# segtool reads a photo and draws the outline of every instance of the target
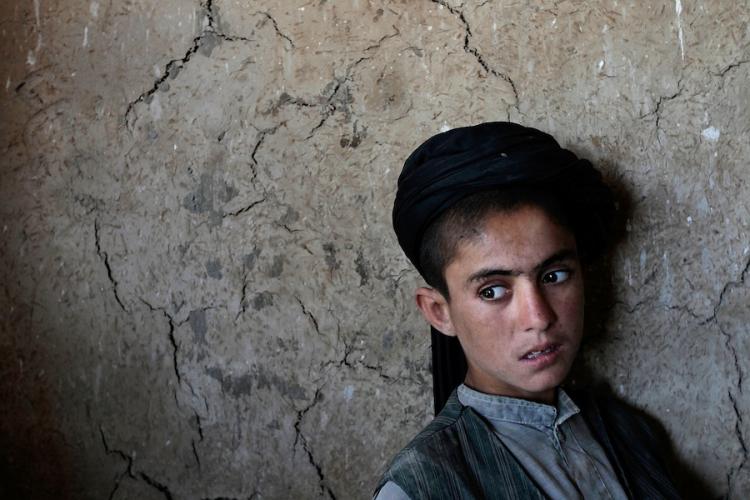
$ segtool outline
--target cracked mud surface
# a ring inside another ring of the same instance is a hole
[[[750,56],[747,12],[733,2],[628,4],[545,1],[531,7],[522,2],[435,0],[408,2],[133,1],[75,0],[66,3],[10,1],[0,12],[4,87],[0,91],[3,156],[0,172],[0,311],[3,465],[2,496],[37,498],[367,498],[384,463],[431,417],[429,334],[411,304],[418,279],[399,250],[389,225],[392,199],[402,160],[420,140],[444,128],[490,120],[512,119],[548,130],[568,147],[598,163],[622,195],[624,238],[613,255],[611,284],[602,287],[577,376],[607,381],[615,392],[661,421],[675,445],[682,488],[704,497],[741,499],[750,495],[750,375],[750,184],[747,180]]]

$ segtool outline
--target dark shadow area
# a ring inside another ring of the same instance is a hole
[[[595,399],[599,401],[613,401],[618,406],[624,409],[629,413],[636,416],[644,422],[654,436],[655,444],[648,446],[656,449],[676,488],[682,498],[700,500],[710,499],[714,497],[709,484],[699,477],[698,471],[692,468],[684,462],[680,460],[665,428],[660,421],[644,411],[629,404],[618,397],[607,382],[601,381],[587,385],[577,384],[575,391],[584,392],[595,395]],[[725,498],[721,496],[717,498]]]
[[[44,345],[33,345],[34,339],[31,322],[32,310],[9,297],[0,302],[4,310],[12,311],[6,322],[0,326],[0,336],[3,340],[0,355],[0,433],[0,499],[29,499],[72,498],[72,470],[68,443],[60,430],[60,425],[54,400],[52,382],[39,367],[45,365]]]
[[[434,410],[436,415],[442,410],[450,395],[456,387],[462,383],[466,375],[467,367],[465,356],[457,338],[444,335],[431,326],[432,358],[431,368],[433,381]]]
[[[616,300],[612,279],[612,258],[614,249],[627,238],[626,223],[632,213],[633,199],[620,179],[606,179],[607,183],[613,190],[618,208],[611,234],[612,238],[608,251],[598,260],[587,265],[585,271],[585,288],[586,292],[584,337],[581,349],[607,341],[607,329]],[[579,354],[569,376],[568,384],[571,388],[588,390],[606,399],[613,399],[644,420],[657,436],[658,447],[663,450],[662,456],[677,489],[682,497],[688,499],[705,499],[712,498],[711,488],[699,475],[697,471],[678,459],[673,446],[664,426],[656,418],[622,401],[611,388],[608,382],[595,375],[595,370],[586,365],[584,357]]]

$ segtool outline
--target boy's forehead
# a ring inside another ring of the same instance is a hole
[[[524,206],[510,211],[494,212],[480,219],[467,233],[474,236],[460,239],[457,243],[453,258],[446,268],[446,279],[451,275],[460,275],[465,279],[471,280],[478,273],[494,271],[498,274],[523,274],[533,272],[553,256],[562,259],[577,258],[575,238],[571,231],[559,224],[542,209],[534,206]]]

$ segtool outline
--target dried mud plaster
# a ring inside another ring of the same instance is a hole
[[[2,434],[11,497],[104,498],[369,498],[385,463],[431,418],[429,332],[413,305],[413,289],[422,284],[398,247],[390,227],[392,201],[402,161],[421,140],[439,131],[483,121],[511,119],[551,132],[562,144],[597,164],[619,193],[624,232],[604,275],[591,293],[596,302],[576,377],[600,382],[662,423],[675,446],[679,487],[699,497],[739,499],[750,497],[750,363],[750,185],[747,181],[750,57],[749,12],[729,0],[701,4],[668,0],[644,5],[440,0],[405,2],[285,2],[226,0],[109,3],[96,0],[66,4],[11,1],[0,17],[4,71],[0,85],[2,164],[0,170],[0,330],[3,376]]]

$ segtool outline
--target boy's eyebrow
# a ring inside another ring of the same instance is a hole
[[[514,270],[495,268],[485,268],[474,273],[467,279],[467,285],[491,276],[517,276],[523,273],[519,270]],[[534,266],[533,271],[536,272],[557,262],[572,259],[577,259],[578,255],[575,249],[564,248],[555,253],[538,264]]]

